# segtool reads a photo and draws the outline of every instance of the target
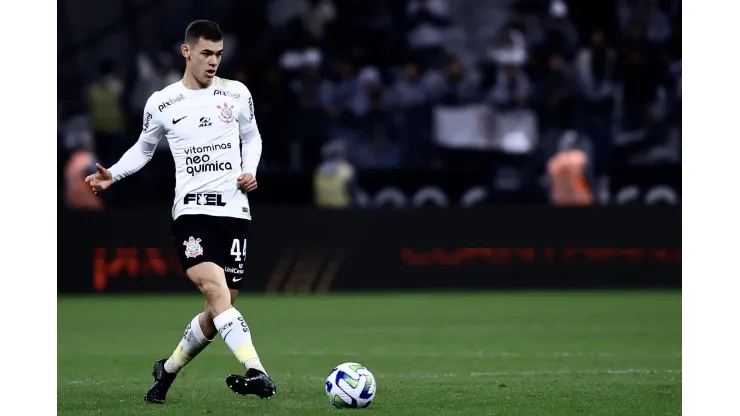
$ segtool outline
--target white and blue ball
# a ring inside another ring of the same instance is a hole
[[[340,365],[333,369],[327,378],[325,388],[331,404],[338,408],[364,408],[370,405],[374,398],[376,393],[376,381],[374,376],[367,368],[360,364],[351,362],[340,364]]]

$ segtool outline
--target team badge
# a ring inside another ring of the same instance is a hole
[[[223,123],[229,124],[233,122],[234,118],[233,110],[234,106],[227,103],[222,104],[224,105],[218,105],[217,108],[221,110],[220,113],[219,118]]]
[[[199,238],[195,239],[194,237],[190,236],[188,240],[183,242],[183,244],[185,247],[185,254],[187,258],[194,258],[198,256],[203,254],[203,249],[199,242],[203,241]]]

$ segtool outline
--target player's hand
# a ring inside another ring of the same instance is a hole
[[[100,195],[98,194],[111,186],[113,181],[111,173],[106,169],[100,165],[101,164],[96,163],[97,172],[93,174],[86,177],[85,182],[89,184],[95,195]]]
[[[237,179],[237,184],[238,188],[250,192],[257,188],[257,180],[252,174],[248,173],[242,173]]]

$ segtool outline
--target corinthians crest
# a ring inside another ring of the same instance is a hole
[[[188,240],[183,242],[183,244],[185,247],[185,256],[188,258],[194,258],[198,256],[203,254],[203,249],[199,242],[203,241],[199,238],[195,239],[194,237],[190,236]]]
[[[224,123],[229,124],[234,121],[234,117],[233,110],[234,106],[227,103],[222,104],[224,105],[218,105],[217,107],[220,111],[219,119]]]

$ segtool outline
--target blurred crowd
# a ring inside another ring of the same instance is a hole
[[[342,145],[344,157],[357,169],[462,169],[478,166],[470,161],[480,154],[485,165],[489,154],[511,154],[541,166],[561,148],[576,147],[586,150],[594,167],[631,164],[680,163],[681,121],[681,0],[258,0],[234,3],[218,20],[225,32],[227,49],[219,75],[244,82],[252,92],[265,147],[261,169],[276,171],[312,171],[321,161],[321,147]],[[104,59],[82,98],[70,99],[60,124],[60,139],[65,149],[90,148],[94,158],[110,165],[137,139],[144,102],[152,92],[180,79],[185,64],[179,54],[179,40],[156,51],[143,47],[131,62]]]

